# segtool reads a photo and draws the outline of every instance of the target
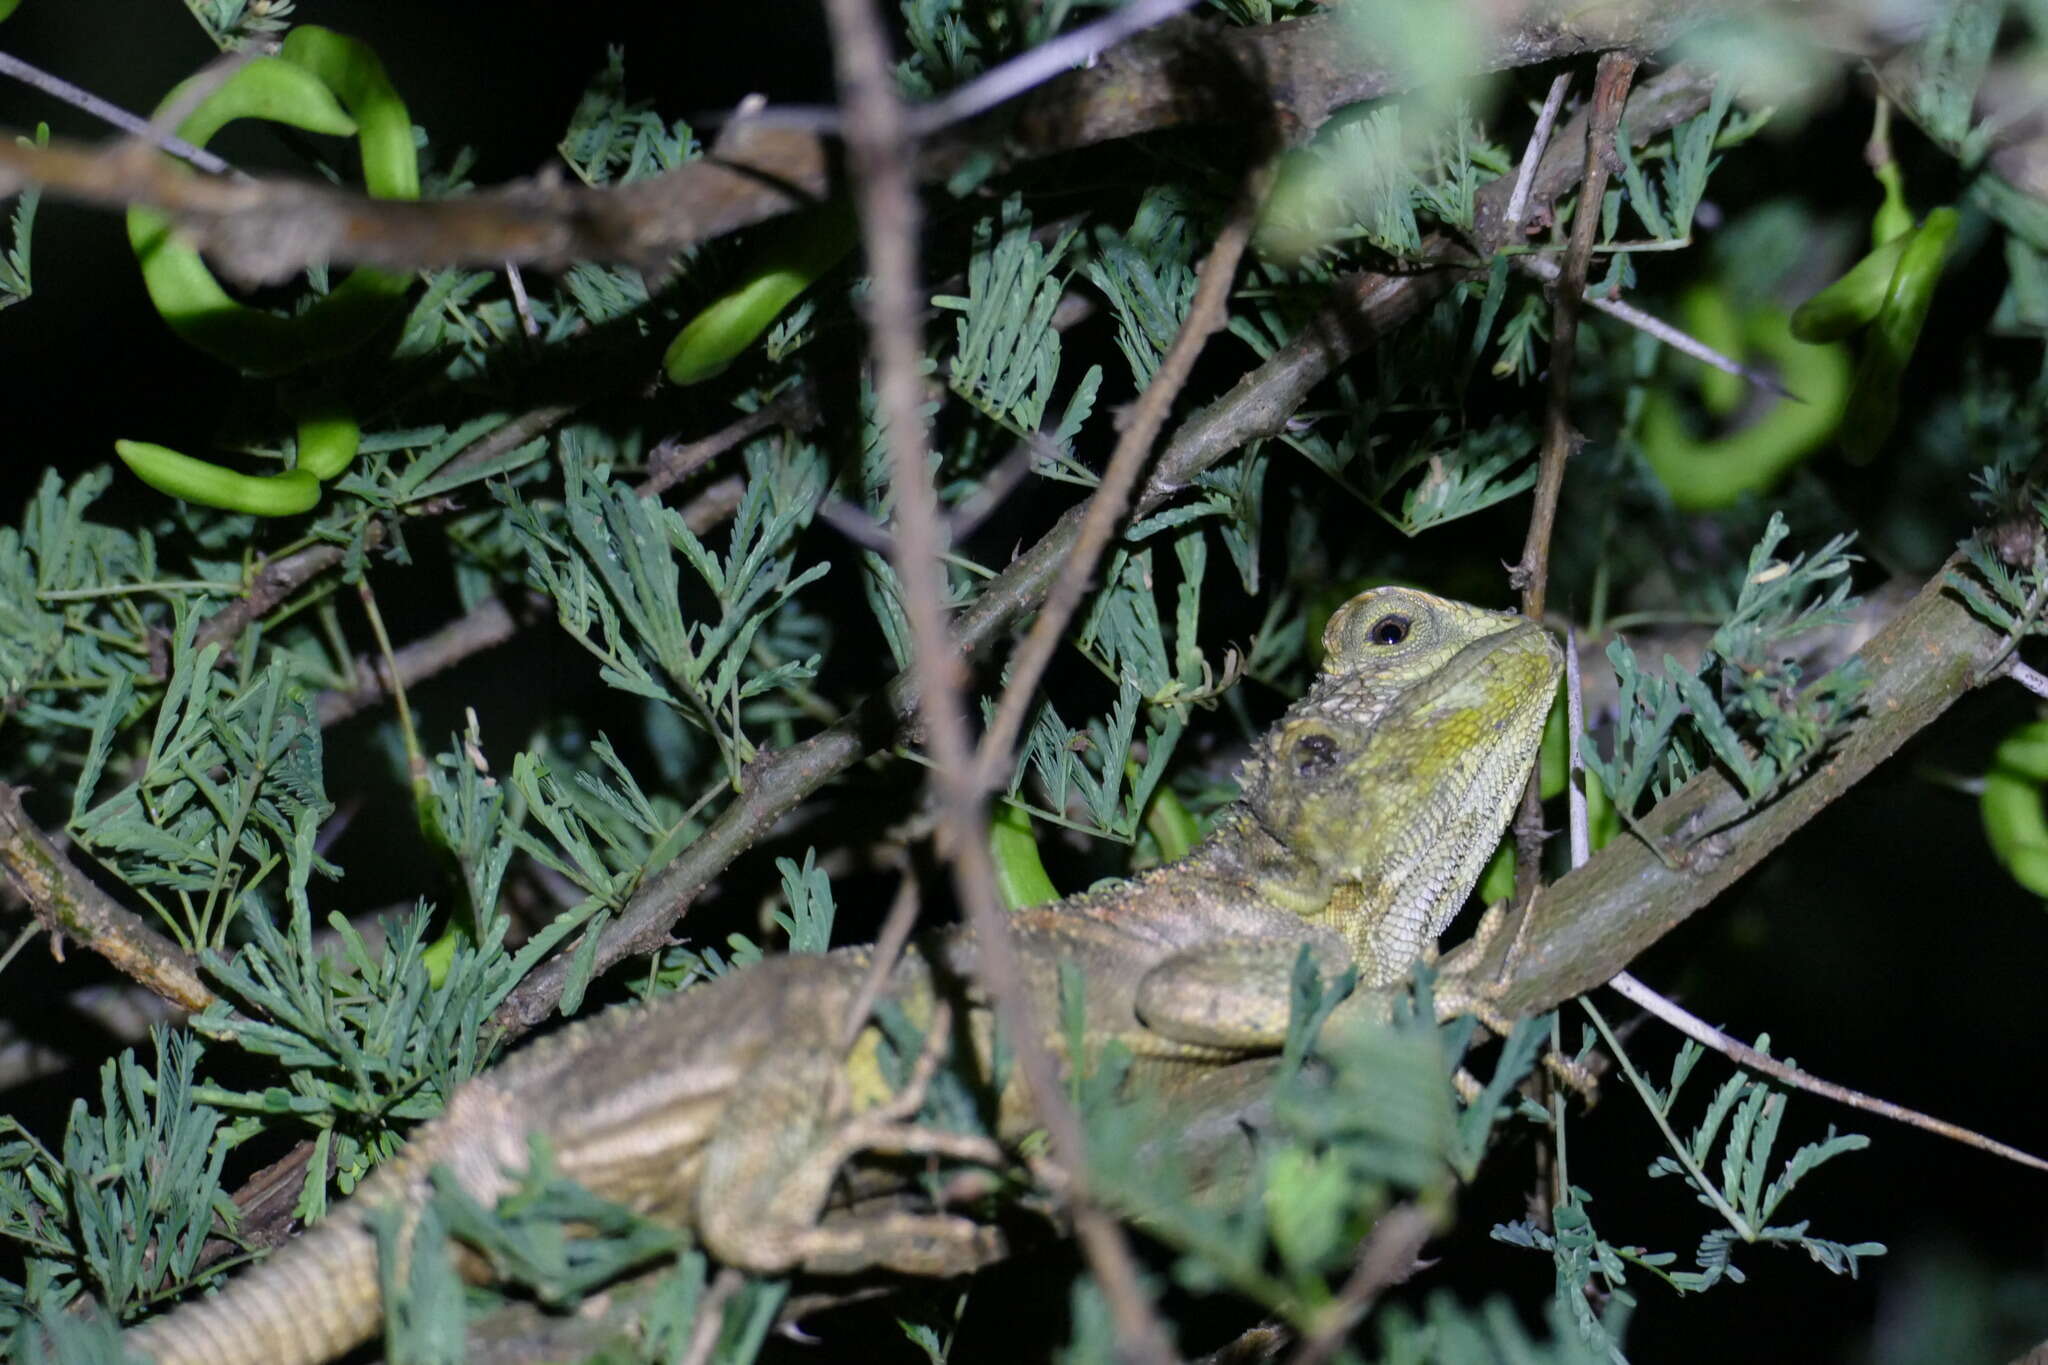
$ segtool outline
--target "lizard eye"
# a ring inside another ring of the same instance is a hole
[[[1407,639],[1411,629],[1410,619],[1402,614],[1390,613],[1374,623],[1369,632],[1369,638],[1375,645],[1386,646],[1399,645]]]

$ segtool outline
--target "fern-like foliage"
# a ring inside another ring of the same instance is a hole
[[[1034,437],[1040,435],[1060,372],[1061,339],[1051,323],[1066,281],[1062,264],[1078,234],[1070,228],[1045,245],[1035,240],[1020,198],[1004,203],[1000,220],[983,220],[976,228],[966,296],[938,295],[933,305],[960,313],[948,379],[952,390],[1015,436]],[[1063,455],[1089,416],[1102,378],[1099,365],[1088,369],[1067,401],[1056,427],[1044,434],[1051,451],[1038,465],[1041,472],[1083,483],[1093,478]]]
[[[1504,150],[1487,140],[1466,105],[1458,104],[1439,118],[1435,110],[1422,110],[1420,123],[1400,103],[1386,103],[1331,122],[1310,145],[1287,159],[1259,228],[1267,249],[1291,258],[1361,246],[1399,258],[1414,258],[1422,245],[1423,213],[1445,227],[1470,229],[1477,188],[1506,171],[1510,163]]]
[[[1950,570],[1946,579],[1980,617],[2007,634],[2013,644],[2027,635],[2048,632],[2048,533],[2048,496],[2036,471],[2038,452],[2035,443],[2024,436],[2048,409],[2048,385],[2038,385],[2024,400],[2001,394],[1995,429],[2010,436],[1993,448],[1992,459],[1973,476],[1972,499],[1988,529],[1964,540],[1960,546],[1970,571]]]
[[[677,167],[702,153],[689,125],[682,121],[666,122],[646,103],[627,100],[623,48],[609,47],[606,68],[594,78],[578,101],[558,150],[573,172],[588,185],[630,183]]]
[[[1423,436],[1406,453],[1390,459],[1377,455],[1371,424],[1376,405],[1361,404],[1349,429],[1333,442],[1319,432],[1289,434],[1284,439],[1368,508],[1409,537],[1471,515],[1528,491],[1534,485],[1537,432],[1527,420],[1509,419],[1478,429],[1463,428],[1449,418],[1434,419]]]
[[[1348,979],[1325,984],[1305,951],[1293,975],[1291,1023],[1271,1099],[1273,1132],[1244,1154],[1218,1159],[1192,1151],[1154,1100],[1131,1100],[1119,1090],[1131,1059],[1116,1047],[1092,1049],[1097,1070],[1073,1083],[1086,1120],[1098,1190],[1180,1254],[1174,1277],[1194,1292],[1233,1291],[1306,1328],[1332,1299],[1362,1236],[1399,1200],[1425,1205],[1449,1192],[1461,1153],[1511,1112],[1515,1088],[1526,1076],[1545,1026],[1533,1026],[1511,1047],[1469,1105],[1461,1105],[1450,1082],[1470,1033],[1437,1030],[1427,991],[1395,1001],[1390,1023],[1329,1022],[1352,985]],[[1076,1010],[1068,1020],[1069,1046],[1079,1045],[1082,1022]],[[1404,1340],[1413,1320],[1402,1319],[1388,1329]]]
[[[1633,814],[1646,792],[1659,799],[1709,761],[1720,762],[1754,806],[1801,774],[1850,723],[1868,678],[1856,659],[1808,683],[1786,643],[1804,632],[1842,622],[1851,609],[1849,536],[1834,537],[1811,555],[1779,560],[1774,553],[1788,533],[1782,517],[1775,513],[1749,560],[1734,600],[1698,669],[1687,671],[1667,656],[1661,676],[1644,671],[1626,642],[1617,638],[1607,650],[1619,678],[1621,696],[1611,754],[1602,755],[1590,735],[1580,742],[1587,763],[1626,814]]]
[[[557,1173],[551,1147],[542,1139],[529,1142],[530,1162],[517,1187],[500,1200],[495,1209],[484,1209],[444,1172],[435,1174],[433,1205],[451,1233],[484,1255],[499,1282],[527,1286],[550,1305],[573,1304],[581,1295],[679,1247],[684,1238],[674,1227],[653,1223],[623,1207],[598,1198]]]
[[[1618,1351],[1620,1321],[1592,1310],[1591,1302],[1609,1297],[1624,1310],[1635,1302],[1626,1285],[1629,1266],[1640,1267],[1681,1293],[1704,1292],[1724,1280],[1740,1284],[1744,1275],[1731,1258],[1738,1245],[1780,1246],[1800,1250],[1833,1273],[1855,1276],[1863,1258],[1885,1254],[1883,1245],[1872,1242],[1846,1243],[1810,1235],[1807,1222],[1776,1226],[1769,1221],[1797,1184],[1832,1158],[1869,1145],[1862,1135],[1829,1133],[1824,1140],[1803,1145],[1784,1160],[1774,1179],[1770,1170],[1787,1096],[1764,1083],[1737,1072],[1719,1087],[1690,1133],[1681,1139],[1676,1112],[1682,1090],[1704,1050],[1687,1040],[1675,1061],[1668,1082],[1660,1087],[1643,1078],[1621,1050],[1603,1018],[1592,1014],[1628,1077],[1665,1137],[1670,1151],[1651,1165],[1652,1177],[1678,1176],[1723,1221],[1703,1235],[1695,1253],[1696,1271],[1672,1270],[1677,1254],[1610,1242],[1596,1231],[1590,1211],[1592,1197],[1574,1184],[1565,1200],[1553,1208],[1550,1231],[1526,1220],[1494,1228],[1496,1240],[1550,1254],[1556,1267],[1556,1310],[1571,1319],[1588,1345]],[[1719,1148],[1718,1178],[1709,1172]],[[1768,1039],[1759,1039],[1758,1050],[1768,1054]]]
[[[19,191],[9,220],[6,238],[0,244],[0,310],[26,300],[33,292],[31,263],[33,226],[40,199],[40,189],[32,186]],[[18,138],[23,145],[48,146],[48,124],[38,124],[35,139]]]
[[[816,657],[761,667],[750,649],[770,617],[829,566],[796,569],[792,543],[824,492],[819,461],[776,459],[758,446],[748,456],[749,479],[723,557],[710,550],[677,512],[611,482],[604,469],[566,462],[563,512],[558,518],[509,493],[512,516],[529,553],[534,585],[554,599],[563,628],[601,662],[603,678],[614,687],[665,704],[714,739],[732,783],[755,748],[745,732],[745,702],[815,676]],[[686,602],[680,573],[685,563],[712,600],[709,616]]]
[[[219,1217],[232,1229],[236,1210],[220,1186],[221,1165],[230,1146],[219,1111],[198,1100],[193,1071],[203,1049],[185,1033],[162,1031],[154,1035],[154,1067],[145,1069],[128,1050],[101,1067],[98,1110],[81,1099],[73,1104],[61,1153],[52,1153],[13,1120],[0,1116],[0,1242],[12,1243],[22,1256],[23,1282],[0,1279],[0,1354],[13,1359],[12,1348],[37,1335],[36,1320],[53,1318],[83,1291],[92,1293],[104,1311],[119,1320],[193,1282],[201,1251]]]
[[[290,27],[295,6],[294,0],[185,0],[187,8],[218,47],[225,51],[236,50],[253,41],[271,40]]]
[[[219,668],[220,645],[195,646],[196,620],[185,614],[171,651],[172,671],[158,710],[156,725],[137,779],[95,800],[116,732],[128,721],[133,695],[125,676],[107,690],[93,720],[91,744],[74,796],[70,827],[77,841],[147,898],[186,947],[220,946],[247,901],[280,866],[294,843],[310,848],[310,837],[333,808],[324,793],[321,732],[315,716],[280,664],[272,664],[240,687]],[[313,865],[330,876],[336,869],[316,857]]]
[[[1633,152],[1625,124],[1617,134],[1616,148],[1630,205],[1654,239],[1679,241],[1690,236],[1693,218],[1717,161],[1713,154],[1734,95],[1733,83],[1723,82],[1717,86],[1707,110],[1676,128],[1670,140],[1670,152],[1658,181],[1652,182],[1641,157]]]
[[[1678,1155],[1661,1155],[1651,1167],[1652,1176],[1679,1178],[1706,1202],[1733,1215],[1728,1225],[1705,1233],[1696,1252],[1698,1271],[1675,1273],[1671,1280],[1680,1290],[1701,1291],[1726,1278],[1739,1284],[1744,1277],[1730,1257],[1739,1244],[1776,1245],[1799,1249],[1832,1273],[1855,1276],[1861,1258],[1885,1254],[1884,1245],[1872,1242],[1845,1243],[1808,1234],[1808,1222],[1774,1226],[1769,1221],[1799,1181],[1832,1158],[1868,1147],[1869,1139],[1859,1134],[1836,1134],[1831,1126],[1825,1139],[1796,1148],[1773,1176],[1770,1168],[1786,1103],[1786,1094],[1738,1072],[1719,1087]],[[1650,1101],[1668,1123],[1682,1084],[1703,1051],[1688,1039],[1674,1065],[1670,1085]],[[1708,1176],[1708,1164],[1717,1145],[1721,1149],[1718,1180]],[[1768,1055],[1768,1037],[1758,1038],[1758,1050]]]
[[[1185,199],[1171,188],[1147,193],[1126,233],[1103,227],[1096,228],[1086,275],[1105,294],[1118,321],[1117,343],[1140,390],[1150,382],[1163,355],[1180,328],[1190,306],[1196,284],[1192,261],[1198,241]]]
[[[136,695],[146,682],[153,638],[169,617],[166,601],[198,606],[236,588],[236,565],[208,565],[215,578],[166,580],[157,563],[155,540],[93,520],[88,511],[109,485],[111,474],[100,468],[67,484],[52,471],[45,474],[24,508],[19,526],[0,526],[0,696],[0,731],[24,748],[30,769],[46,773],[57,747],[72,748],[81,729],[90,730],[107,711],[105,693],[130,686],[130,722],[145,712]]]

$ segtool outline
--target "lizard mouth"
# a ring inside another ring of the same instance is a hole
[[[1561,647],[1549,633],[1534,623],[1518,619],[1507,629],[1471,642],[1458,651],[1436,674],[1398,698],[1374,724],[1375,732],[1411,728],[1421,733],[1439,727],[1463,733],[1463,742],[1483,747],[1533,713],[1538,720],[1549,711],[1563,663]]]
[[[1455,654],[1436,675],[1414,691],[1414,695],[1441,694],[1457,690],[1488,670],[1504,666],[1507,656],[1547,666],[1554,676],[1562,667],[1562,652],[1555,639],[1540,626],[1525,619],[1503,614],[1503,620],[1513,622],[1506,629],[1470,642]]]

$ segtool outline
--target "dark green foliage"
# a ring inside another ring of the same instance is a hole
[[[18,192],[8,224],[7,244],[0,248],[0,310],[21,302],[32,295],[31,264],[33,227],[41,191],[33,186]],[[39,125],[35,141],[36,145],[48,145],[48,125]]]
[[[128,1051],[101,1067],[97,1113],[82,1098],[73,1104],[61,1152],[53,1153],[12,1120],[0,1117],[0,1239],[21,1248],[23,1280],[0,1279],[0,1333],[23,1333],[39,1317],[53,1316],[81,1292],[90,1292],[109,1315],[127,1317],[193,1282],[202,1250],[219,1216],[232,1228],[233,1208],[219,1184],[223,1158],[235,1139],[221,1129],[221,1113],[198,1099],[193,1070],[202,1050],[186,1033],[155,1034],[155,1067],[146,1072]]]
[[[1782,517],[1774,513],[1698,668],[1688,672],[1667,656],[1662,675],[1644,672],[1624,639],[1616,638],[1607,651],[1620,680],[1623,729],[1617,730],[1612,756],[1603,756],[1590,736],[1581,743],[1588,768],[1597,774],[1625,815],[1632,815],[1646,791],[1660,798],[1710,760],[1721,763],[1755,805],[1804,770],[1848,724],[1866,681],[1856,660],[1818,679],[1807,681],[1784,643],[1796,635],[1844,620],[1850,600],[1848,537],[1835,537],[1813,555],[1778,561],[1773,553],[1788,533]]]

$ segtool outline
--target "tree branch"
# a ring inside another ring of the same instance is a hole
[[[1974,615],[1946,585],[1946,571],[1935,576],[1857,655],[1869,670],[1871,684],[1863,699],[1864,714],[1816,769],[1762,809],[1745,815],[1743,794],[1717,768],[1702,772],[1638,822],[1676,856],[1671,869],[1638,837],[1620,838],[1539,896],[1503,985],[1487,989],[1500,967],[1498,957],[1473,969],[1472,980],[1507,1017],[1534,1015],[1603,984],[1676,926],[1712,900],[1977,684],[1979,671],[2003,643],[2003,635]]]
[[[113,209],[142,202],[163,212],[230,277],[244,284],[276,283],[315,263],[368,264],[396,270],[515,264],[560,269],[583,259],[654,265],[682,249],[818,202],[833,192],[827,142],[815,131],[752,117],[731,122],[714,154],[634,184],[594,188],[567,184],[554,172],[469,196],[437,201],[379,200],[309,180],[198,177],[133,140],[97,147],[60,140],[40,149],[0,133],[0,196],[29,181],[58,196]],[[1164,24],[1103,55],[1102,59],[928,145],[916,168],[924,180],[941,180],[993,146],[1012,164],[1173,126],[1279,121],[1298,137],[1315,131],[1338,107],[1406,89],[1414,79],[1406,64],[1375,56],[1350,16],[1372,0],[1356,0],[1338,11],[1263,27],[1235,28],[1196,19]],[[1749,8],[1753,0],[1673,0],[1655,7],[1628,3],[1588,7],[1561,0],[1530,0],[1493,11],[1497,22],[1477,39],[1476,70],[1502,70],[1612,47],[1655,49],[1702,20]]]
[[[1038,1018],[1000,901],[986,830],[985,803],[968,726],[958,647],[945,626],[946,579],[939,513],[922,410],[924,349],[920,322],[924,301],[917,272],[921,217],[911,162],[915,146],[895,84],[889,45],[872,0],[826,0],[865,246],[872,278],[868,316],[879,416],[889,451],[897,530],[891,552],[913,634],[921,717],[935,763],[933,781],[940,802],[941,854],[950,865],[956,892],[975,939],[975,974],[1008,1038],[1055,1157],[1069,1172],[1066,1197],[1080,1244],[1116,1322],[1119,1352],[1133,1360],[1168,1365],[1175,1356],[1152,1307],[1122,1229],[1089,1191],[1084,1132],[1045,1037],[1048,1020]]]
[[[193,958],[135,914],[123,908],[80,873],[27,816],[16,787],[0,781],[0,856],[11,882],[59,944],[67,937],[84,945],[163,998],[189,1010],[201,1010],[214,1001],[214,993],[201,982]]]
[[[1579,323],[1592,251],[1601,226],[1601,206],[1614,149],[1616,131],[1638,62],[1633,53],[1609,52],[1599,59],[1585,136],[1580,193],[1568,246],[1551,299],[1553,319],[1544,435],[1523,553],[1508,577],[1521,593],[1523,614],[1534,622],[1544,618],[1550,547],[1566,466],[1583,440],[1571,421],[1570,401]],[[1513,828],[1516,853],[1514,907],[1525,910],[1541,884],[1541,854],[1545,841],[1540,772],[1531,772]]]

